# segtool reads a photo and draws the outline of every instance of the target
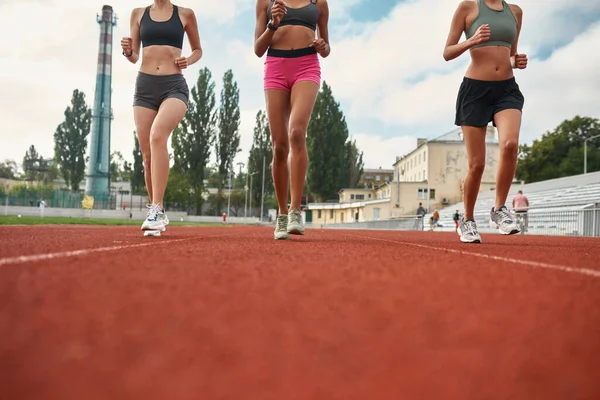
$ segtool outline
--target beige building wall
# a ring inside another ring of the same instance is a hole
[[[361,202],[341,204],[324,204],[320,205],[319,209],[312,209],[312,223],[316,225],[322,225],[342,223],[353,223],[357,217],[359,222],[381,219],[388,219],[392,216],[389,201],[384,201],[373,203],[365,202]]]
[[[431,191],[430,206],[430,211],[434,207],[441,207],[444,197],[450,203],[458,202],[462,201],[464,180],[468,172],[468,158],[464,144],[456,144],[432,143],[429,147],[429,151],[432,157],[429,162],[430,172],[430,176],[429,187]],[[495,187],[495,179],[499,162],[499,146],[496,144],[488,144],[486,147],[486,162],[480,190],[489,190],[490,187]]]
[[[355,189],[342,189],[339,194],[339,202],[341,203],[355,201],[362,201],[371,200],[373,197],[373,189],[367,189],[357,188]]]
[[[427,209],[427,193],[429,180],[429,211],[443,207],[443,200],[446,199],[448,203],[460,202],[463,198],[463,184],[468,172],[468,158],[464,141],[424,141],[420,140],[418,149],[398,160],[394,166],[395,174],[395,180],[401,181],[401,191],[405,195],[400,197],[400,210],[402,214],[413,213],[420,201]],[[487,191],[495,187],[495,180],[500,156],[499,145],[495,142],[486,144],[486,162],[480,191]],[[490,138],[495,138],[495,129],[489,125],[486,135]],[[414,185],[405,187],[405,191],[402,191],[402,187],[409,184]],[[410,192],[414,192],[414,197]]]

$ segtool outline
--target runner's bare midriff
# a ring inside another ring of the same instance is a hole
[[[144,73],[156,75],[164,75],[179,74],[183,72],[175,63],[175,59],[181,56],[182,52],[181,49],[169,46],[156,45],[149,47],[143,49],[142,60],[140,71]]]
[[[510,79],[514,76],[510,58],[510,49],[503,46],[491,46],[487,47],[481,47],[470,50],[472,61],[467,71],[465,77],[473,79],[487,81],[498,81]]]
[[[271,42],[270,47],[274,49],[288,50],[292,50],[310,47],[315,39],[315,35],[313,31],[303,26],[280,26],[275,33]]]

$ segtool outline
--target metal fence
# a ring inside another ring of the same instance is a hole
[[[600,208],[593,208],[586,209],[546,211],[542,209],[530,210],[523,221],[525,228],[523,234],[555,236],[600,237]],[[423,230],[425,225],[429,228],[428,216],[424,219],[417,216],[407,216],[386,220],[376,220],[347,223],[325,224],[313,224],[313,227],[334,229],[381,230],[395,230],[410,231]],[[490,232],[494,231],[489,224],[489,213],[479,213],[474,216],[478,227],[481,232]],[[454,231],[454,222],[443,221],[445,226],[438,231]]]
[[[0,193],[0,206],[38,207],[40,200],[44,200],[46,207],[75,209],[82,208],[82,202],[84,198],[84,193],[57,189],[59,190],[28,190],[15,193]],[[148,200],[143,196],[133,196],[128,194],[112,192],[109,194],[95,195],[91,195],[94,199],[93,208],[107,210],[123,209],[130,210],[145,210]]]
[[[375,230],[399,230],[408,231],[423,230],[423,218],[415,215],[413,216],[407,216],[397,217],[386,220],[375,220],[344,223],[322,224],[313,224],[313,227],[336,229],[351,229],[364,230],[368,229]]]
[[[546,211],[542,209],[534,210],[529,211],[523,221],[525,228],[524,233],[527,234],[553,236],[573,236],[600,237],[600,209],[596,208],[590,208],[590,209]],[[486,224],[489,224],[489,214],[487,214],[487,219]]]

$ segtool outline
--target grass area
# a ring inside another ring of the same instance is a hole
[[[125,226],[135,226],[140,225],[142,221],[137,220],[119,219],[82,218],[60,217],[43,217],[25,216],[21,217],[13,216],[0,216],[0,225],[92,225]],[[222,226],[221,224],[215,223],[203,223],[187,222],[171,221],[169,226]]]

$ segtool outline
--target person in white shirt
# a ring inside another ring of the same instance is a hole
[[[44,217],[44,213],[45,203],[43,199],[41,199],[39,203],[40,212],[40,216],[43,217]]]

